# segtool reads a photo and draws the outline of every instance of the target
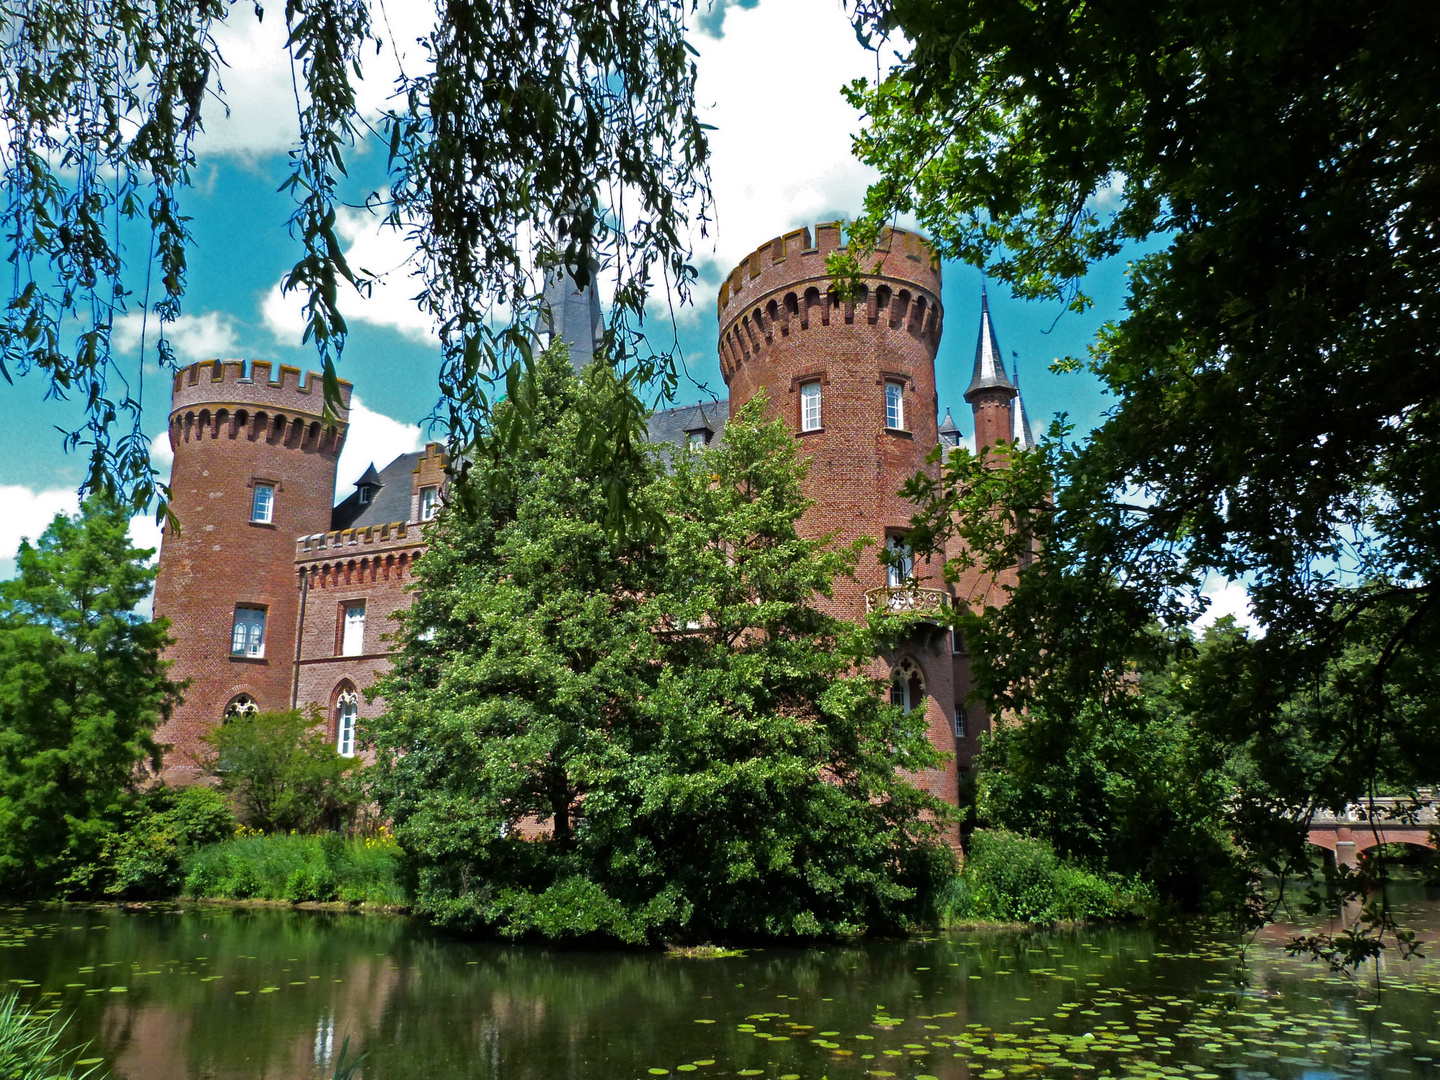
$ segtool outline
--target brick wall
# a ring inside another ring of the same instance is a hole
[[[289,708],[293,684],[297,606],[294,570],[295,536],[327,529],[333,503],[336,463],[343,443],[350,387],[341,384],[346,408],[333,427],[324,424],[317,373],[301,388],[294,369],[282,368],[279,382],[269,383],[270,364],[253,363],[253,378],[246,377],[243,362],[194,364],[176,375],[169,434],[174,455],[170,485],[180,529],[163,531],[154,605],[155,614],[171,619],[174,644],[167,652],[173,678],[189,681],[182,704],[156,737],[172,746],[165,770],[177,780],[194,771],[205,750],[203,736],[220,721],[227,703],[244,693],[265,710]],[[231,657],[230,646],[236,604],[256,605],[267,610],[263,658]],[[263,524],[250,521],[255,483],[273,484],[275,491],[272,522]]]

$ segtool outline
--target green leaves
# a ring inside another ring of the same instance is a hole
[[[762,425],[763,402],[753,402],[729,421],[723,451],[675,450],[665,470],[654,449],[637,440],[630,459],[593,455],[594,419],[631,390],[598,363],[576,384],[562,348],[537,360],[534,404],[550,435],[545,444],[483,465],[506,475],[504,484],[478,480],[432,531],[414,607],[404,617],[406,650],[382,689],[389,711],[372,726],[379,755],[377,792],[406,852],[418,908],[442,923],[549,937],[600,935],[633,941],[680,935],[826,936],[902,926],[921,911],[920,895],[942,876],[949,856],[934,840],[946,808],[900,774],[937,765],[920,718],[882,704],[875,681],[863,675],[868,638],[813,606],[854,563],[856,551],[798,535],[804,468],[783,425]],[[624,484],[653,528],[619,534],[606,528],[612,481]]]
[[[0,877],[15,891],[43,894],[71,877],[81,893],[147,762],[158,768],[159,750],[151,736],[177,699],[179,688],[167,680],[160,651],[168,642],[166,621],[149,622],[133,610],[148,591],[156,573],[144,563],[152,552],[133,549],[127,538],[128,517],[119,503],[92,495],[76,519],[57,517],[35,547],[23,542],[18,557],[19,577],[0,584]]]

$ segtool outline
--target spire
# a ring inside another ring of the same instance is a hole
[[[971,403],[973,395],[983,390],[995,389],[1009,392],[1013,397],[1015,390],[1006,373],[988,308],[988,298],[982,282],[982,300],[981,321],[976,350],[974,371],[971,383],[964,395],[966,401]]]
[[[369,486],[378,488],[384,485],[380,475],[372,462],[361,476],[355,483],[355,487],[364,487]]]
[[[1019,386],[1018,359],[1012,353],[1012,363],[1014,367],[1014,386],[1016,394],[1012,407],[1012,427],[1011,442],[1013,447],[1024,450],[1034,447],[1034,441]]]
[[[547,270],[544,293],[534,328],[535,339],[545,344],[558,338],[568,344],[573,367],[577,373],[589,364],[600,347],[604,329],[599,300],[594,283],[598,266],[592,262],[590,281],[582,290],[566,267],[561,266]]]
[[[940,443],[947,449],[954,449],[959,445],[961,434],[959,429],[952,417],[948,407],[945,416],[939,427],[938,432]]]

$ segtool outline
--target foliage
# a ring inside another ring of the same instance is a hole
[[[301,250],[283,285],[305,297],[306,337],[320,353],[328,409],[340,403],[335,364],[346,338],[341,289],[369,290],[371,276],[347,263],[336,227],[338,206],[365,194],[345,191],[346,157],[366,131],[389,144],[390,190],[368,198],[416,243],[420,301],[441,326],[443,415],[461,446],[485,437],[497,386],[513,389],[539,293],[535,264],[566,268],[582,283],[601,273],[613,276],[615,299],[607,335],[611,355],[672,387],[677,373],[668,354],[638,349],[648,284],[658,276],[684,301],[695,273],[689,244],[692,216],[704,232],[708,211],[708,150],[694,102],[694,50],[684,38],[695,0],[628,0],[603,6],[580,0],[511,0],[440,6],[421,70],[402,73],[391,111],[379,118],[361,114],[356,98],[365,50],[384,46],[370,0],[287,0],[283,6],[301,137],[290,155],[291,231]],[[0,332],[0,375],[37,373],[56,396],[78,395],[86,421],[66,438],[91,454],[87,490],[120,492],[138,509],[160,492],[140,423],[142,369],[128,380],[112,350],[114,322],[134,307],[147,320],[138,363],[174,364],[164,331],[181,313],[191,235],[181,204],[195,167],[193,137],[225,104],[216,31],[235,9],[223,0],[178,5],[127,0],[96,13],[78,0],[46,0],[0,9],[0,86],[5,198],[0,216],[17,272]],[[626,456],[627,415],[616,413],[598,433],[613,455]],[[510,309],[510,326],[493,321],[497,304]],[[111,430],[123,416],[128,430],[113,439]],[[126,249],[149,252],[137,267]],[[521,424],[513,438],[535,433]]]
[[[432,529],[414,606],[402,615],[404,651],[381,689],[389,709],[371,728],[378,755],[376,793],[402,845],[418,911],[444,924],[550,937],[602,935],[633,942],[665,935],[821,935],[902,924],[945,861],[932,840],[944,807],[900,777],[938,764],[918,719],[881,703],[873,681],[855,674],[868,645],[812,604],[854,566],[855,550],[797,537],[803,471],[788,433],[759,423],[765,403],[756,400],[729,421],[723,451],[677,454],[668,473],[653,456],[639,457],[622,478],[656,531],[618,535],[604,528],[613,475],[591,453],[594,416],[628,391],[597,364],[577,383],[561,347],[543,356],[528,392],[550,434],[545,446],[490,466],[509,471],[501,484],[477,478]]]
[[[1213,650],[1230,647],[1234,628],[1226,624],[1209,632],[1191,654],[1136,670],[1130,692],[1107,704],[1086,700],[1067,712],[1031,711],[1020,723],[1002,723],[984,737],[978,760],[978,815],[992,825],[1046,841],[1064,860],[1148,882],[1164,900],[1187,910],[1233,906],[1243,895],[1253,869],[1231,839],[1239,825],[1231,816],[1242,783],[1235,773],[1240,768],[1244,749],[1222,740],[1196,714],[1190,682]]]
[[[245,823],[256,830],[314,832],[323,828],[335,828],[353,812],[361,795],[353,777],[359,765],[358,759],[342,757],[319,729],[319,716],[296,711],[250,714],[232,717],[205,737],[212,750],[210,769],[219,777],[221,789],[233,797]]]
[[[1149,892],[1137,882],[1114,875],[1104,877],[1059,859],[1047,842],[999,830],[980,829],[972,833],[962,874],[954,878],[938,896],[937,910],[943,926],[968,919],[1043,924],[1059,921],[1087,921],[1132,918],[1142,915],[1151,902]]]
[[[991,660],[982,687],[996,707],[1057,714],[1118,700],[1156,620],[1175,634],[1206,605],[1202,590],[1213,574],[1244,582],[1266,637],[1215,658],[1212,719],[1253,747],[1272,799],[1254,803],[1252,840],[1268,822],[1267,852],[1304,854],[1291,840],[1295,818],[1378,790],[1390,759],[1414,780],[1433,780],[1440,749],[1430,704],[1437,700],[1440,400],[1428,371],[1437,346],[1440,187],[1433,182],[1440,92],[1428,43],[1440,32],[1440,8],[1286,0],[1259,5],[1223,0],[1149,5],[858,0],[851,7],[861,34],[902,34],[912,47],[885,80],[849,91],[869,119],[856,151],[883,174],[870,193],[848,274],[863,267],[863,250],[892,212],[913,209],[945,255],[982,264],[1024,296],[1063,296],[1081,308],[1080,275],[1130,242],[1148,245],[1132,264],[1124,317],[1102,329],[1089,362],[1117,403],[1085,445],[1072,445],[1060,427],[1033,456],[1000,451],[1013,468],[999,471],[963,451],[913,488],[933,533],[983,539],[1005,530],[1036,554],[1003,611],[979,613],[970,634]],[[1304,754],[1284,746],[1298,734]]]
[[[332,832],[318,836],[293,834],[257,834],[244,832],[222,842],[190,850],[184,862],[184,894],[193,898],[307,901],[337,901],[401,907],[408,901],[399,881],[399,848],[388,834],[348,838]]]
[[[0,1077],[4,1080],[77,1080],[98,1075],[95,1065],[82,1070],[73,1063],[64,1064],[65,1057],[78,1057],[80,1052],[59,1050],[59,1043],[65,1024],[55,1024],[52,1017],[39,1015],[32,1009],[19,1003],[18,994],[11,993],[0,997]]]
[[[168,642],[166,621],[149,621],[133,610],[149,590],[155,571],[144,564],[152,552],[130,546],[127,516],[115,501],[92,495],[76,518],[57,516],[35,546],[23,541],[17,557],[18,577],[0,584],[0,877],[14,893],[46,893],[96,861],[104,842],[133,801],[141,766],[159,758],[151,733],[175,704],[177,687],[166,679],[160,651]],[[65,887],[85,889],[83,879]]]
[[[192,850],[231,837],[237,824],[227,799],[212,787],[194,785],[177,790],[159,786],[144,794],[137,809],[129,814],[123,828],[108,840],[101,862],[108,873],[104,891],[109,895],[145,898],[166,898],[178,894],[184,880],[184,860]]]

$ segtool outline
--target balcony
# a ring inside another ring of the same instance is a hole
[[[922,614],[928,612],[937,612],[951,605],[952,599],[949,593],[940,589],[903,585],[885,587],[868,590],[865,595],[867,613]]]

